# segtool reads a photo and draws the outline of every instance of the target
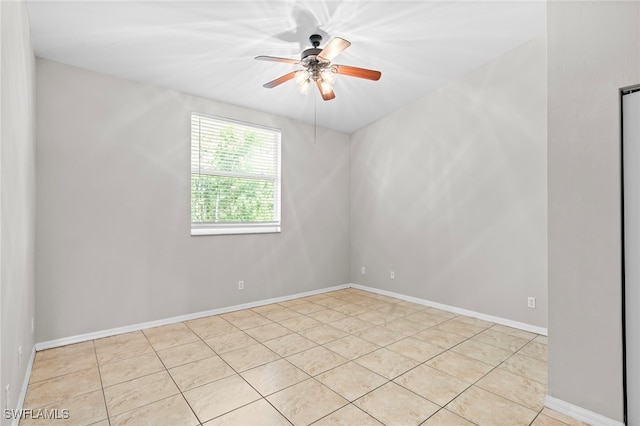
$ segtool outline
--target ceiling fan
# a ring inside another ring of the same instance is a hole
[[[367,69],[343,65],[332,64],[332,60],[352,44],[348,41],[339,37],[333,37],[323,49],[319,48],[323,36],[314,34],[309,37],[312,47],[303,51],[300,60],[268,56],[258,56],[254,59],[287,63],[303,66],[301,70],[293,71],[263,85],[266,88],[273,88],[292,79],[296,80],[300,92],[307,93],[310,85],[315,82],[323,99],[327,101],[335,98],[333,87],[337,74],[377,81],[381,76],[381,72]]]

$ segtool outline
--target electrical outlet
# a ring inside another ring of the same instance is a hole
[[[536,305],[536,301],[535,297],[528,297],[528,308],[532,308],[535,309]]]
[[[19,370],[21,368],[22,358],[22,346],[19,346],[18,349],[18,366]]]
[[[366,269],[363,265],[361,268],[361,274],[364,274],[362,275],[366,274]]]
[[[393,270],[391,270],[390,273],[390,279],[395,279],[395,274]]]
[[[243,290],[244,288],[244,281],[242,280],[241,279],[238,283],[238,290]]]
[[[31,320],[31,332],[33,335],[35,328],[35,324],[34,317],[32,317]]]

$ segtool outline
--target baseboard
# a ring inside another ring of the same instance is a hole
[[[544,402],[544,406],[555,411],[591,425],[606,426],[624,426],[624,423],[614,420],[591,411],[567,402],[550,396],[546,395]]]
[[[35,344],[33,348],[32,348],[28,364],[26,369],[23,383],[18,399],[16,408],[17,412],[21,412],[23,408],[26,395],[28,387],[32,369],[34,362],[36,350]],[[12,421],[12,426],[18,426],[21,419],[20,417],[14,417]]]
[[[391,297],[422,305],[439,309],[457,314],[471,317],[506,326],[534,333],[546,336],[548,335],[548,329],[528,324],[507,319],[460,308],[402,294],[352,283],[351,282],[350,287]]]
[[[36,343],[35,350],[38,351],[92,340],[137,331],[160,326],[167,325],[199,318],[231,312],[285,301],[293,299],[321,294],[342,289],[349,288],[351,284],[343,284],[322,289],[269,299],[238,305],[210,310],[179,316],[110,329],[78,335],[57,339]]]

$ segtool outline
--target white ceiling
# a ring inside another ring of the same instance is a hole
[[[545,1],[344,1],[276,1],[264,0],[143,2],[27,0],[35,53],[40,57],[136,81],[145,82],[217,100],[313,123],[315,103],[318,125],[351,133],[538,35],[545,32]],[[352,42],[352,46],[335,59],[336,63],[380,70],[383,76],[378,83],[340,75],[334,86],[336,99],[325,103],[314,90],[305,96],[298,92],[295,82],[291,81],[273,89],[264,89],[262,84],[295,69],[293,65],[253,60],[257,54],[297,58],[302,50],[309,47],[308,38],[313,32],[325,35],[322,48],[331,36],[339,36]]]

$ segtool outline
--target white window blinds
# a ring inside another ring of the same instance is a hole
[[[280,130],[253,125],[236,121],[192,113],[191,118],[191,235],[244,233],[280,232],[280,169],[281,135]]]

